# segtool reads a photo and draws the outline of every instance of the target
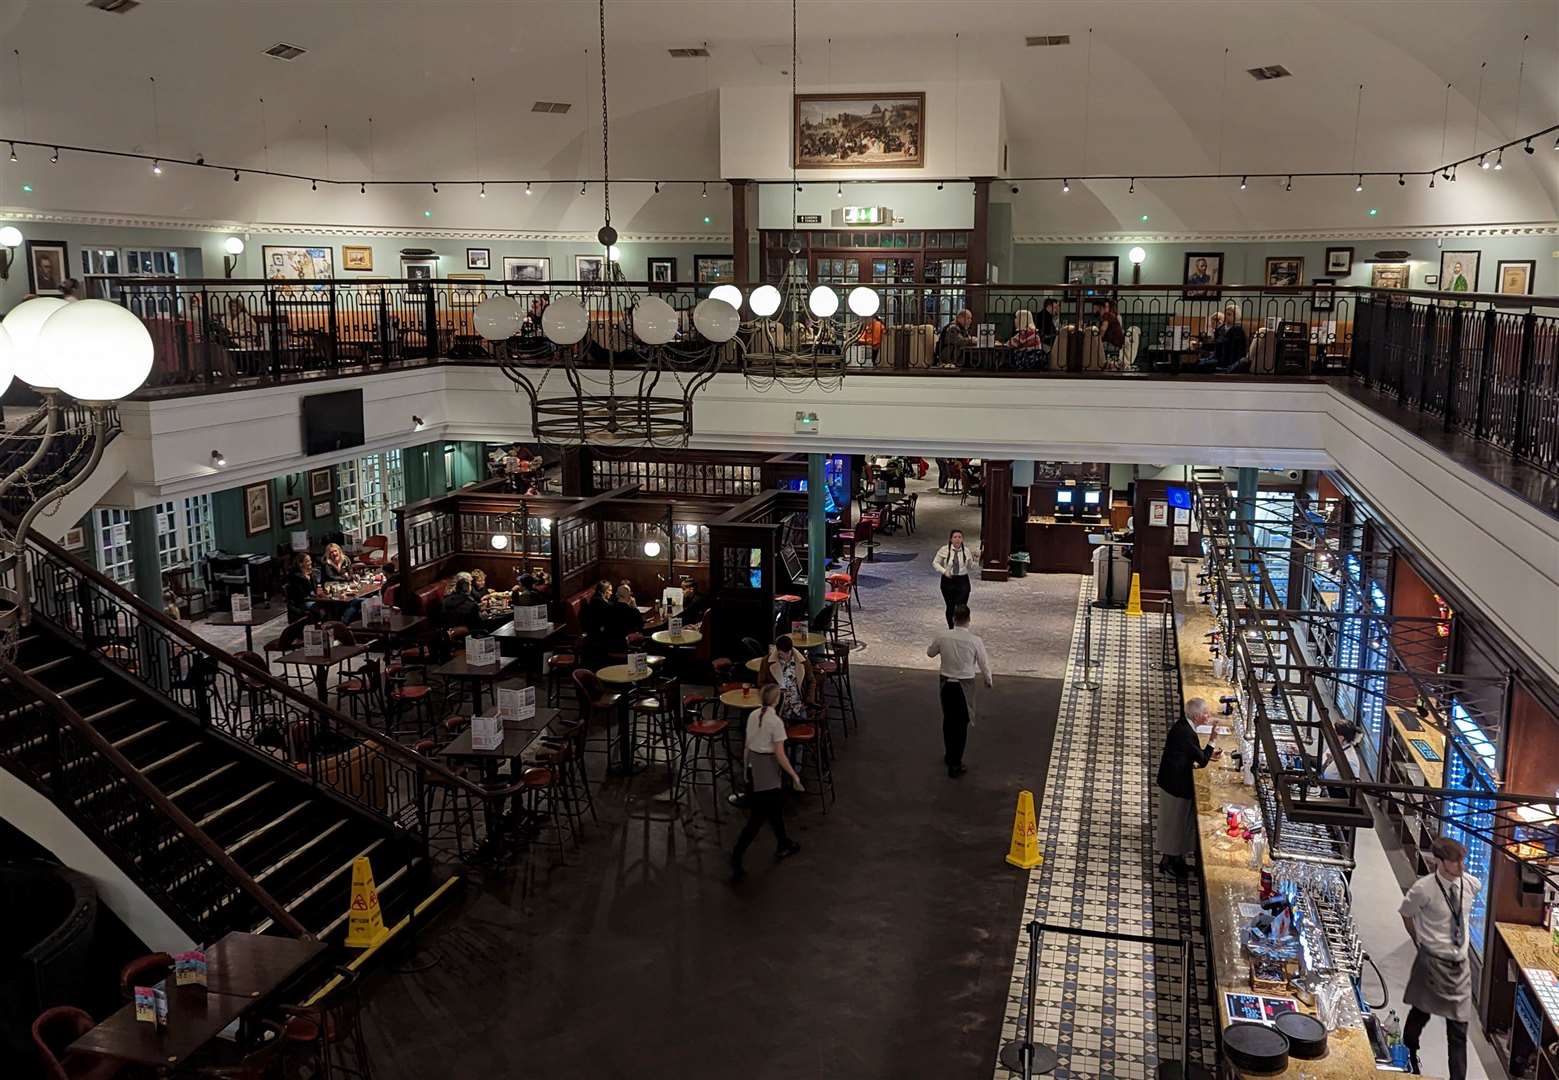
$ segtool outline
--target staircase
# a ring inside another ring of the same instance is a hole
[[[231,930],[344,940],[353,861],[365,856],[372,866],[386,925],[393,927],[427,898],[434,874],[427,841],[426,799],[429,782],[467,791],[479,802],[485,793],[460,777],[204,642],[44,539],[28,546],[34,618],[21,632],[13,660],[0,659],[0,765],[48,798],[194,940],[210,942]]]

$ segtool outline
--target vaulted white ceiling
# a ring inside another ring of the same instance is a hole
[[[913,89],[918,82],[1002,81],[1012,175],[1427,168],[1446,158],[1480,148],[1559,121],[1559,0],[1133,0],[1073,2],[1002,0],[801,0],[801,82]],[[0,135],[357,179],[567,178],[600,173],[600,109],[594,0],[147,0],[125,16],[102,13],[80,0],[0,0]],[[1507,154],[1502,173],[1462,170],[1458,184],[1372,182],[1361,197],[1343,180],[1238,185],[1191,182],[1074,184],[1070,195],[1028,184],[1013,202],[1017,234],[1224,232],[1542,222],[1559,219],[1559,158],[1550,135],[1533,155]],[[598,190],[538,186],[534,196],[496,189],[483,201],[471,189],[327,189],[178,168],[154,178],[143,164],[22,150],[17,165],[0,159],[0,205],[203,220],[528,230],[593,230],[601,218]],[[717,87],[788,81],[791,9],[787,0],[607,0],[613,174],[620,177],[715,176],[719,168]],[[613,188],[614,217],[625,232],[718,232],[728,219],[693,189]],[[1257,83],[1246,68],[1282,63],[1294,77]],[[1025,35],[1071,34],[1067,47],[1025,48]],[[279,41],[309,50],[289,63],[262,54]],[[672,59],[666,49],[708,43],[710,59]],[[1356,165],[1352,146],[1358,83],[1365,84]],[[531,113],[535,100],[571,102],[566,115]],[[1517,75],[1524,33],[1526,61],[1517,116]]]

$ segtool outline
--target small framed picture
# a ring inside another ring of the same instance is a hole
[[[69,277],[68,245],[62,241],[40,241],[28,239],[25,244],[28,262],[29,291],[40,296],[60,296],[63,284]]]
[[[1301,283],[1304,269],[1304,258],[1296,257],[1268,257],[1265,261],[1265,286],[1270,287],[1296,287]]]
[[[1423,278],[1423,284],[1429,286],[1438,285],[1440,279],[1437,274],[1425,274]]]
[[[1187,252],[1184,256],[1183,285],[1200,288],[1185,288],[1184,293],[1185,298],[1217,299],[1220,294],[1218,287],[1222,284],[1222,268],[1223,252]]]
[[[262,482],[244,487],[245,523],[246,535],[251,536],[263,534],[271,529],[270,498],[270,482]]]
[[[1163,500],[1151,500],[1149,504],[1149,526],[1161,527],[1168,524],[1168,502]]]
[[[506,282],[524,285],[547,284],[550,280],[550,257],[504,257],[502,261],[503,277]]]
[[[605,257],[601,255],[592,255],[575,254],[576,280],[583,283],[598,283],[605,280]]]
[[[66,531],[62,547],[69,551],[83,550],[86,546],[85,531],[84,527],[76,527]]]
[[[1312,282],[1311,308],[1315,311],[1332,311],[1335,305],[1336,283],[1329,278],[1315,278]]]
[[[374,268],[373,247],[366,245],[341,245],[343,270],[372,272]]]
[[[1330,275],[1346,275],[1351,273],[1352,269],[1354,249],[1350,247],[1328,247],[1325,251],[1325,274]]]
[[[700,284],[716,284],[734,281],[734,256],[726,255],[695,255],[695,281]]]
[[[290,527],[300,525],[303,520],[303,501],[300,497],[281,501],[280,508],[280,522],[283,527]]]
[[[332,503],[329,501],[314,502],[313,509],[313,516],[316,520],[326,518],[330,516],[332,511]]]
[[[429,282],[436,276],[438,265],[438,256],[402,256],[401,261],[402,277],[410,283],[407,288],[407,296],[425,297],[430,291]]]
[[[670,287],[676,280],[676,257],[653,257],[648,259],[648,273],[651,291],[663,292],[670,291]]]
[[[1377,263],[1371,264],[1371,276],[1370,287],[1378,289],[1406,289],[1409,283],[1410,265],[1406,263]]]
[[[486,270],[491,268],[491,253],[489,248],[466,248],[466,265],[468,270]]]
[[[329,495],[333,492],[333,474],[332,469],[328,468],[314,469],[309,472],[309,492],[311,496],[316,498]]]
[[[1501,294],[1510,295],[1533,295],[1536,260],[1502,260],[1497,262],[1496,275],[1496,291]]]

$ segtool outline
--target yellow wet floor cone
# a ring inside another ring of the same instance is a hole
[[[377,943],[386,933],[369,859],[365,856],[358,856],[353,864],[347,934],[345,944],[352,947],[370,947]]]
[[[1038,852],[1036,819],[1033,797],[1030,791],[1024,790],[1019,793],[1009,852],[1005,861],[1015,867],[1030,869],[1042,863],[1042,857]]]
[[[1144,614],[1141,604],[1141,597],[1140,574],[1133,572],[1131,580],[1128,602],[1124,612],[1127,616],[1140,616]]]

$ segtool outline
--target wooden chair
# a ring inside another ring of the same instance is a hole
[[[51,1080],[110,1080],[122,1071],[125,1062],[111,1058],[70,1052],[65,1048],[95,1026],[95,1022],[87,1012],[70,1006],[57,1006],[47,1010],[36,1018],[31,1027],[31,1036],[44,1076]]]

